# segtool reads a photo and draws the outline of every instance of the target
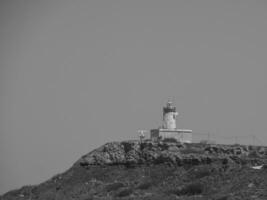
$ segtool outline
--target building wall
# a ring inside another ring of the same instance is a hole
[[[155,129],[151,130],[151,138],[154,142],[155,141],[159,139],[164,140],[162,139],[169,138],[173,138],[183,143],[191,143],[192,141],[192,133],[189,133],[177,131],[171,131],[165,130],[163,131],[158,129]]]

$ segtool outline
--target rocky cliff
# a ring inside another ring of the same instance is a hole
[[[108,143],[93,151],[85,155],[75,163],[83,166],[94,165],[133,165],[152,164],[167,163],[180,166],[187,165],[209,164],[217,161],[221,161],[225,164],[230,163],[234,163],[238,164],[245,163],[254,165],[257,164],[261,164],[265,161],[261,158],[267,156],[267,147],[259,147],[255,148],[243,145],[220,145],[198,144],[184,144],[168,142],[161,142],[157,143],[149,141],[139,142],[141,141],[126,141],[122,142],[116,142]]]
[[[169,142],[164,142],[154,143],[150,141],[125,141],[121,142],[114,142],[108,143],[79,158],[70,169],[63,173],[55,176],[43,183],[33,186],[25,186],[17,190],[11,191],[0,197],[0,200],[62,200],[91,200],[96,199],[100,200],[123,199],[141,199],[148,200],[157,199],[216,200],[231,200],[236,199],[249,200],[254,199],[263,200],[267,200],[267,166],[267,148],[241,145],[220,145],[198,144],[184,144]],[[252,169],[256,165],[260,165],[260,169]]]

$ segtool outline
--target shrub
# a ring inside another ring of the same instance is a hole
[[[210,169],[208,167],[204,167],[205,168],[196,169],[198,170],[193,173],[193,174],[195,178],[199,179],[210,175],[211,173]]]
[[[163,142],[170,143],[178,143],[178,141],[174,138],[165,138],[164,140],[163,138]]]
[[[228,200],[228,196],[223,196],[216,199],[217,200]]]
[[[186,154],[203,154],[204,152],[204,150],[200,148],[188,147],[184,149],[181,149],[181,153]]]
[[[203,191],[203,185],[200,183],[192,183],[188,185],[183,188],[182,189],[180,192],[181,195],[192,195],[201,194]]]
[[[179,196],[185,195],[192,196],[190,195],[195,195],[203,193],[204,188],[202,184],[198,182],[194,182],[196,183],[192,183],[186,186],[176,189],[172,189],[167,192],[175,194]]]
[[[124,148],[125,153],[127,153],[133,149],[132,144],[127,142],[122,142],[122,144]]]
[[[144,190],[150,188],[152,185],[152,181],[148,180],[146,180],[142,182],[137,186],[137,190],[138,189]]]
[[[118,197],[123,197],[128,196],[134,191],[130,188],[120,188],[122,189],[118,191],[116,195]]]
[[[254,150],[250,152],[249,153],[248,157],[253,158],[259,158],[260,157],[257,151],[255,150]]]
[[[120,188],[124,186],[124,184],[120,182],[115,182],[117,183],[112,183],[106,186],[107,193],[108,192],[118,190]]]

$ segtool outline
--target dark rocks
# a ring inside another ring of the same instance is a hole
[[[145,141],[141,143],[140,141],[125,141],[123,142],[114,142],[108,143],[86,155],[76,162],[81,166],[96,165],[120,165],[133,166],[143,164],[152,164],[167,163],[180,166],[183,165],[190,165],[211,164],[209,163],[220,161],[221,164],[226,165],[235,163],[238,164],[248,164],[253,161],[247,157],[250,153],[248,146],[234,145],[214,145],[204,144],[206,145],[193,144],[167,143],[161,142],[157,143],[150,141]]]

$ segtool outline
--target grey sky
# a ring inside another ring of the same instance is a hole
[[[263,0],[219,1],[215,0],[133,1],[97,0],[93,1],[41,0],[7,0],[1,2],[0,13],[0,194],[23,185],[40,183],[54,175],[67,169],[82,155],[106,142],[116,140],[133,139],[137,137],[137,130],[155,128],[161,124],[161,108],[169,97],[173,98],[179,112],[178,127],[191,129],[201,132],[209,131],[221,136],[256,134],[266,145],[267,117],[267,81],[266,77],[267,73],[267,2]]]

